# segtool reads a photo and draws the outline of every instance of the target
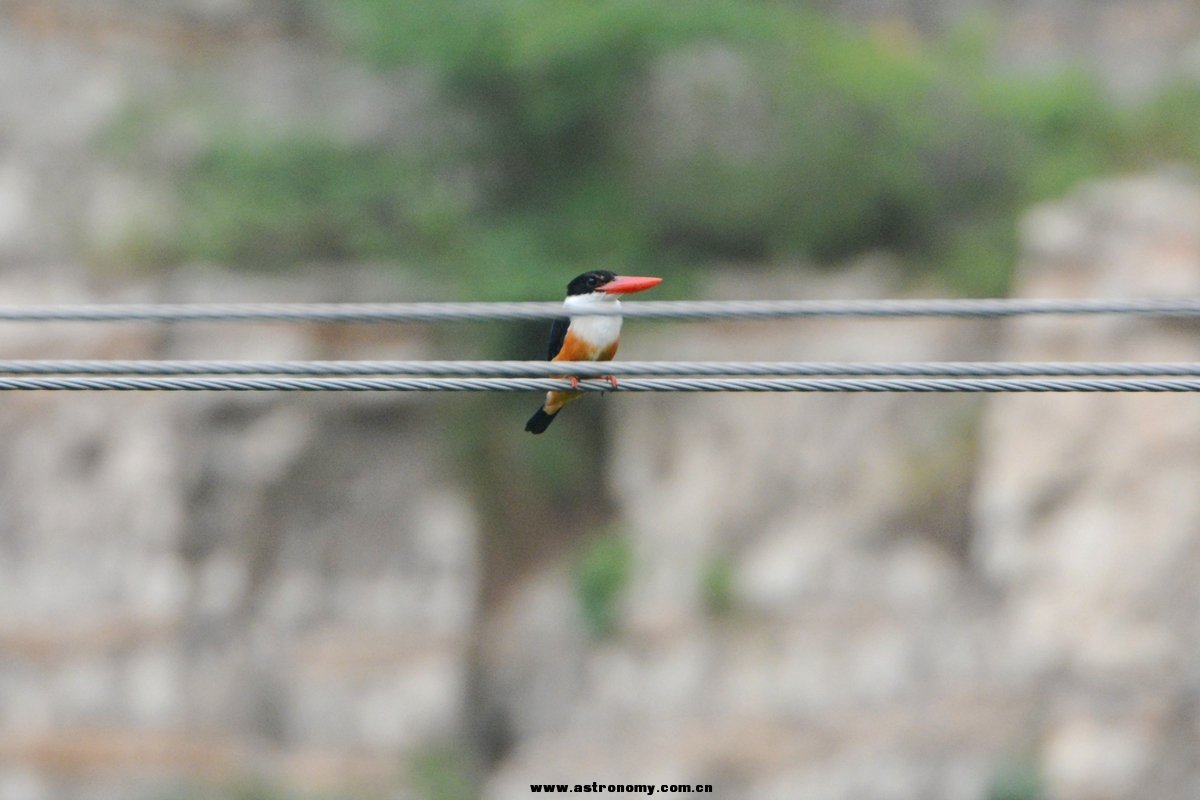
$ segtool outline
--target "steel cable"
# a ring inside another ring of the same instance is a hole
[[[1200,363],[1176,362],[751,362],[729,361],[699,362],[677,361],[583,362],[514,361],[407,361],[143,360],[0,360],[0,375],[85,375],[198,376],[202,375],[393,376],[546,377],[572,375],[581,377],[620,376],[836,376],[953,377],[1078,377],[1095,376],[1118,377],[1200,377]]]
[[[197,377],[116,377],[112,376],[58,377],[0,377],[0,391],[55,390],[72,391],[280,391],[403,392],[483,391],[500,392],[563,390],[577,389],[584,392],[614,392],[607,380],[584,380],[573,386],[568,380],[537,378],[427,378],[237,377],[219,376]],[[886,392],[925,393],[969,392],[974,393],[1015,392],[1200,392],[1200,379],[1190,378],[729,378],[679,378],[633,379],[620,381],[618,392],[842,392],[863,393]]]
[[[888,318],[903,317],[1005,317],[1021,315],[1078,315],[1117,314],[1165,317],[1200,317],[1200,299],[887,299],[875,300],[688,301],[644,301],[627,303],[619,308],[572,309],[572,315],[622,315],[627,318],[689,320],[712,319],[768,319],[818,317]],[[119,321],[162,322],[206,321],[233,322],[265,321],[282,322],[417,322],[548,319],[565,315],[562,302],[469,302],[465,303],[413,303],[101,304],[0,306],[0,321],[114,322]]]

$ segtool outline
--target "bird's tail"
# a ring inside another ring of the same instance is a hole
[[[555,414],[550,414],[545,411],[544,407],[540,407],[530,419],[526,423],[525,430],[536,435],[544,432],[555,418]]]

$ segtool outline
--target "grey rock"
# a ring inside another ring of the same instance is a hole
[[[959,33],[978,27],[997,36],[991,55],[998,68],[1014,73],[1051,74],[1082,66],[1115,96],[1134,104],[1181,77],[1195,76],[1196,44],[1200,39],[1200,8],[1188,0],[821,0],[816,6],[866,25],[883,39],[905,46],[922,37]]]
[[[1063,684],[1050,703],[1042,756],[1052,797],[1132,797],[1153,784],[1155,796],[1187,798],[1197,779],[1194,762],[1178,738],[1180,721],[1194,719],[1197,673],[1183,666],[1198,643],[1189,620],[1200,605],[1195,569],[1200,503],[1193,488],[1200,479],[1200,416],[1191,396],[1082,396],[992,397],[979,470],[974,556],[984,573],[1007,594],[1003,630],[1010,669],[1036,685]],[[1200,183],[1184,173],[1166,173],[1087,185],[1065,200],[1032,211],[1023,230],[1030,262],[1022,266],[1016,290],[1027,297],[1194,297],[1200,287]],[[1009,355],[1020,360],[1200,360],[1200,349],[1191,324],[1109,316],[1067,325],[1029,319],[1009,324]]]
[[[1018,726],[1026,703],[990,679],[989,598],[974,587],[961,559],[964,531],[945,527],[966,524],[966,492],[952,487],[970,477],[970,432],[980,404],[972,398],[632,396],[613,411],[612,485],[635,556],[634,578],[624,598],[621,631],[614,639],[571,650],[566,616],[551,639],[532,622],[574,600],[569,593],[522,592],[523,619],[508,619],[503,640],[515,651],[542,651],[534,642],[553,643],[557,658],[540,669],[570,669],[551,716],[531,721],[521,712],[543,701],[505,694],[516,745],[487,785],[487,798],[522,797],[530,782],[564,780],[583,775],[619,775],[670,783],[716,781],[723,791],[746,797],[978,796],[988,781],[994,754]],[[988,350],[985,340],[959,334],[959,323],[860,325],[828,321],[667,328],[656,336],[630,335],[624,347],[630,358],[840,360],[960,358]],[[887,265],[869,263],[843,274],[765,277],[730,272],[709,296],[891,296]],[[703,575],[715,561],[728,564],[732,608],[723,617],[713,610]],[[985,723],[953,711],[951,697],[971,697],[978,707],[1011,706]],[[913,749],[905,740],[910,725],[939,738],[937,747]],[[520,659],[507,667],[520,675],[538,668]],[[946,516],[926,512],[945,503],[959,508]]]
[[[1191,797],[1200,781],[1195,762],[1197,672],[1189,667],[1200,601],[1196,571],[1200,421],[1192,397],[1132,395],[995,396],[981,406],[971,398],[634,396],[614,410],[611,479],[636,565],[614,638],[592,643],[570,632],[570,589],[536,581],[511,601],[493,671],[527,676],[519,694],[494,686],[492,701],[507,714],[515,742],[490,775],[486,798],[524,797],[531,782],[579,782],[582,777],[617,775],[658,783],[712,782],[731,796],[758,798],[987,797],[995,781],[1016,782],[1057,798]],[[1200,360],[1192,323],[1106,317],[1093,319],[1018,318],[973,339],[959,323],[748,323],[629,337],[624,349],[642,358]],[[1089,185],[1026,216],[1017,293],[1029,297],[1195,297],[1200,279],[1200,182],[1185,172],[1164,173]],[[806,297],[894,295],[882,271],[869,267],[833,277],[802,276]],[[786,296],[794,284],[737,274],[715,296]],[[715,612],[702,575],[715,557],[727,565],[726,610]],[[555,659],[512,657],[553,642]],[[536,622],[555,618],[553,634]]]
[[[285,785],[303,786],[314,771],[340,791],[366,776],[386,776],[386,785],[403,785],[400,760],[456,736],[465,700],[467,649],[475,618],[476,524],[470,502],[459,487],[441,479],[449,470],[428,433],[431,403],[422,399],[147,394],[71,395],[10,395],[0,407],[0,509],[0,751],[13,766],[0,769],[4,798],[40,797],[43,775],[51,787],[44,796],[135,798],[189,781],[225,780],[249,770]],[[295,325],[284,338],[255,325],[214,337],[205,327],[75,326],[5,341],[4,355],[68,355],[80,357],[338,357],[354,351],[359,337]],[[89,295],[95,299],[193,300],[215,295],[249,301],[279,284],[208,269],[143,283],[138,291],[104,293],[61,271],[56,281],[3,280],[6,299],[33,302]],[[335,300],[371,285],[374,299],[400,296],[393,280],[320,272],[288,278],[296,299]],[[377,354],[425,355],[429,344],[408,330],[364,338]]]

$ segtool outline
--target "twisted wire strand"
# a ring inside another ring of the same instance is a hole
[[[896,317],[1006,317],[1020,315],[1074,315],[1119,314],[1164,317],[1200,317],[1200,299],[935,299],[891,300],[675,301],[643,301],[627,303],[620,308],[600,307],[571,311],[571,315],[621,315],[628,318],[690,320],[713,319],[766,319],[819,317],[891,318]],[[0,306],[0,321],[20,322],[39,321],[106,322],[123,321],[159,322],[208,321],[233,322],[262,321],[285,322],[418,322],[551,319],[566,314],[562,302],[467,302],[463,303],[344,303],[190,304],[100,304]]]
[[[670,361],[598,362],[498,361],[400,361],[148,360],[0,360],[0,375],[90,375],[195,376],[209,375],[388,376],[548,377],[570,375],[581,377],[620,376],[853,376],[936,377],[1074,377],[1096,376],[1119,377],[1200,377],[1200,363],[1188,362],[765,362],[724,361],[704,362]]]
[[[615,392],[839,392],[862,393],[889,392],[919,393],[1072,392],[1106,393],[1111,392],[1152,392],[1161,393],[1200,392],[1200,379],[1188,378],[925,378],[663,378],[623,380]],[[576,389],[583,392],[614,392],[608,381],[584,380],[574,386],[567,380],[532,378],[395,378],[233,377],[111,377],[38,377],[0,377],[0,391],[58,390],[63,391],[269,391],[426,392],[461,391],[514,392]]]

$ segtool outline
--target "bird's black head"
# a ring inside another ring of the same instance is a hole
[[[584,273],[571,281],[567,287],[567,296],[585,295],[597,291],[617,278],[615,273],[605,270],[597,270]]]

